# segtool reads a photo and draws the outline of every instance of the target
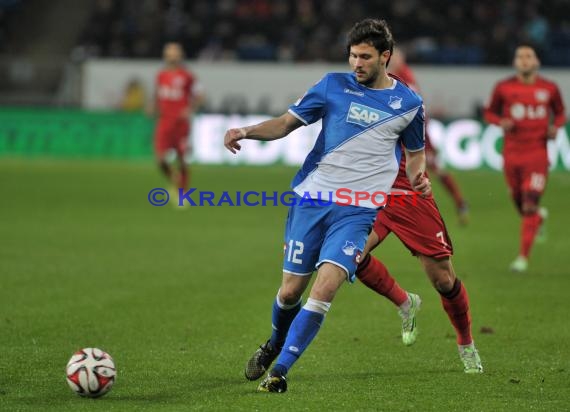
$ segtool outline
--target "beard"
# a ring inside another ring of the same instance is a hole
[[[357,82],[367,87],[369,87],[374,84],[378,76],[378,73],[371,73],[368,78],[361,80],[360,81],[357,77]]]

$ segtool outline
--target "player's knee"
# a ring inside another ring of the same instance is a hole
[[[292,285],[282,285],[278,293],[279,298],[282,303],[286,305],[292,305],[296,303],[301,299],[302,291]]]
[[[435,289],[442,293],[446,293],[452,289],[454,285],[456,277],[449,258],[440,259],[438,260],[424,256],[423,261],[426,272]]]
[[[279,299],[283,304],[288,305],[296,304],[300,300],[305,289],[310,279],[310,277],[297,276],[293,275],[284,275],[284,277],[280,288],[278,292]]]
[[[453,288],[455,281],[455,277],[450,274],[451,273],[446,273],[437,278],[432,280],[432,283],[434,287],[437,291],[441,293],[445,293],[449,292]]]
[[[534,214],[538,212],[538,200],[533,197],[527,197],[523,202],[521,207],[523,215],[527,215]]]

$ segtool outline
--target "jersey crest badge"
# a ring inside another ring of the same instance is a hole
[[[342,249],[343,253],[348,256],[353,256],[355,253],[357,247],[354,243],[350,241],[346,241],[346,242]]]
[[[548,91],[544,89],[540,89],[535,92],[535,97],[537,101],[544,103],[548,101],[550,96]]]
[[[389,105],[392,109],[396,110],[401,108],[402,104],[402,98],[398,96],[390,96]]]

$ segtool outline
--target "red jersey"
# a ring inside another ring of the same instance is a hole
[[[484,111],[485,120],[489,123],[498,125],[501,119],[508,118],[514,120],[514,127],[509,131],[505,133],[503,153],[506,161],[511,156],[516,159],[522,155],[540,153],[541,157],[546,155],[547,131],[552,117],[555,127],[562,127],[565,122],[564,107],[559,90],[555,83],[538,76],[533,84],[526,84],[520,81],[518,77],[514,76],[498,83],[495,87],[489,104]]]
[[[414,190],[411,185],[407,176],[406,171],[406,160],[404,152],[405,148],[401,146],[402,153],[402,157],[400,162],[399,167],[398,173],[395,181],[392,186],[393,192],[404,191],[409,191],[413,192]],[[427,170],[424,173],[425,176],[429,177]]]
[[[403,145],[401,147],[402,155],[397,176],[395,181],[392,186],[395,190],[396,193],[398,190],[413,191],[413,190],[406,173],[406,168],[405,149]],[[410,88],[416,92],[419,91],[413,72],[406,64],[403,64],[398,72],[394,73],[390,73],[390,76],[406,84]],[[428,139],[426,133],[426,144]]]
[[[404,82],[410,88],[417,93],[419,93],[419,87],[416,80],[414,73],[408,65],[404,63],[400,67],[398,71],[391,73]]]
[[[159,116],[169,118],[174,117],[179,118],[191,104],[190,100],[195,82],[194,76],[188,71],[183,68],[177,68],[172,70],[168,69],[161,70],[156,77],[156,94]]]

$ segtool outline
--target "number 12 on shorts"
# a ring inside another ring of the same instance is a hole
[[[304,246],[303,242],[300,241],[296,241],[291,239],[288,244],[287,261],[297,264],[302,264],[302,260],[300,257],[302,254],[304,250]]]

